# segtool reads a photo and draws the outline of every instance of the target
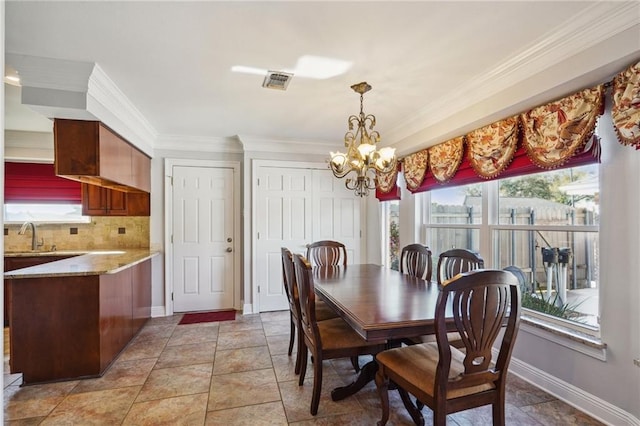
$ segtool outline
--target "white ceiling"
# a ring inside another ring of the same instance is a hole
[[[138,110],[157,137],[179,141],[183,149],[191,140],[218,142],[220,138],[251,137],[275,141],[324,142],[340,147],[349,115],[359,112],[359,99],[349,86],[364,80],[374,87],[364,98],[364,112],[376,114],[382,145],[393,145],[406,154],[607,79],[640,57],[640,2],[529,1],[495,2],[478,1],[276,2],[213,1],[191,2],[108,2],[6,1],[5,6],[5,53],[96,63]],[[290,69],[306,54],[352,62],[346,73],[322,81],[294,75],[287,91],[271,90],[261,87],[263,76],[231,72],[234,64],[276,71]],[[46,131],[51,122],[25,108],[18,104],[19,90],[7,86],[5,129]]]

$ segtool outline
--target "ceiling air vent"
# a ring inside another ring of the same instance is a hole
[[[289,73],[272,71],[268,71],[263,82],[263,87],[268,88],[282,90],[286,90],[293,75]]]

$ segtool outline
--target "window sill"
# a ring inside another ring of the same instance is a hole
[[[592,357],[606,362],[606,351],[607,345],[598,338],[569,328],[554,324],[526,315],[522,315],[520,328],[521,330],[553,342]]]

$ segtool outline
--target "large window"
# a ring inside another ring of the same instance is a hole
[[[383,239],[386,243],[382,245],[383,249],[382,254],[383,263],[392,269],[399,270],[399,258],[400,254],[399,239],[399,201],[395,200],[382,203],[382,227],[383,225],[382,233]]]
[[[594,334],[598,331],[599,256],[598,235],[599,212],[598,205],[599,186],[598,165],[590,165],[491,181],[479,184],[433,190],[423,194],[426,214],[424,218],[426,241],[436,258],[442,252],[452,247],[466,248],[481,252],[488,267],[500,268],[517,267],[521,272],[524,313]]]

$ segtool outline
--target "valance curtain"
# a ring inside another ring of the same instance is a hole
[[[593,135],[598,116],[603,113],[604,97],[604,86],[600,85],[539,107],[519,115],[499,121],[428,149],[429,165],[422,184],[414,189],[407,187],[413,193],[422,192],[443,187],[463,185],[480,182],[486,179],[510,177],[539,172],[543,169],[550,169],[562,167],[572,167],[599,162],[599,142]],[[463,151],[466,155],[463,162]]]
[[[376,197],[380,201],[401,200],[401,191],[397,184],[397,178],[401,167],[401,163],[398,163],[398,167],[393,171],[389,173],[377,173],[376,188]]]
[[[54,170],[54,164],[28,163],[5,162],[5,203],[81,203],[81,183],[56,176]]]
[[[612,117],[616,133],[620,142],[625,145],[635,145],[636,149],[640,149],[640,61],[620,73],[613,79],[613,96]]]

